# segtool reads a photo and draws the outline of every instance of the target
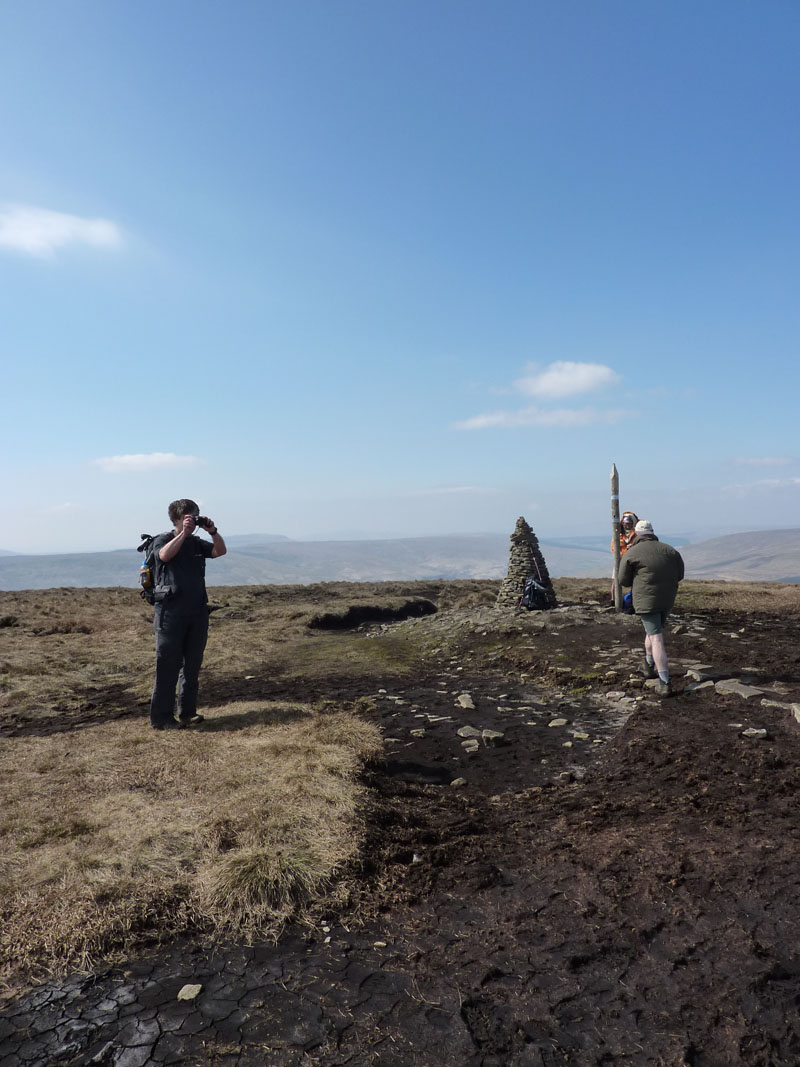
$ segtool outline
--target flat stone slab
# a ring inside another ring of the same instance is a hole
[[[689,668],[686,672],[686,677],[696,682],[715,681],[720,680],[723,676],[722,672],[712,665],[701,665]]]
[[[716,682],[715,686],[716,692],[724,694],[736,695],[745,700],[764,697],[763,690],[750,686],[746,685],[735,679],[727,679]]]
[[[457,731],[457,735],[462,738],[480,738],[481,734],[481,730],[470,725],[461,726]]]

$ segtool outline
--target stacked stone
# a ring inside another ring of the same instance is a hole
[[[552,608],[558,604],[545,561],[541,551],[537,537],[524,517],[520,517],[510,538],[511,543],[509,564],[506,578],[502,582],[497,600],[497,607],[516,607],[523,590],[525,579],[529,577],[535,578],[547,591],[548,606]]]

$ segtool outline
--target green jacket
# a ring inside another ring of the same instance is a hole
[[[632,586],[634,611],[638,614],[667,613],[672,607],[676,598],[679,582],[684,578],[684,562],[678,551],[668,544],[659,541],[655,535],[638,535],[621,560],[619,574],[620,584],[625,587]]]

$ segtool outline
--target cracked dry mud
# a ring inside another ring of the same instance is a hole
[[[532,639],[513,664],[499,652],[493,666],[472,670],[469,655],[428,654],[412,683],[371,692],[385,739],[386,762],[367,769],[375,804],[358,893],[348,913],[330,914],[316,929],[288,931],[276,944],[240,945],[181,940],[116,966],[41,986],[4,1004],[0,1029],[0,1067],[104,1064],[327,1065],[526,1067],[640,1065],[679,1067],[795,1067],[800,1061],[800,858],[796,795],[800,739],[790,705],[800,699],[796,626],[784,619],[712,613],[686,620],[687,632],[667,637],[678,687],[687,668],[703,663],[762,688],[765,696],[747,700],[705,688],[661,702],[632,675],[641,655],[638,623],[586,606],[519,623]],[[457,729],[467,725],[504,734],[503,742],[466,751]],[[477,639],[493,640],[486,611],[467,620]],[[414,627],[445,627],[447,619],[434,617],[397,624],[392,635]],[[176,999],[186,982],[203,985],[195,1000]],[[386,629],[366,627],[362,639],[381,641]],[[470,693],[476,709],[458,707],[459,694]],[[747,728],[766,729],[766,736],[746,737]]]

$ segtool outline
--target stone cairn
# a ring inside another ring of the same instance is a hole
[[[511,543],[509,564],[506,578],[502,582],[496,603],[498,607],[516,607],[522,594],[525,578],[534,577],[547,591],[549,608],[556,607],[557,601],[547,567],[536,536],[524,517],[520,517],[510,538]]]

